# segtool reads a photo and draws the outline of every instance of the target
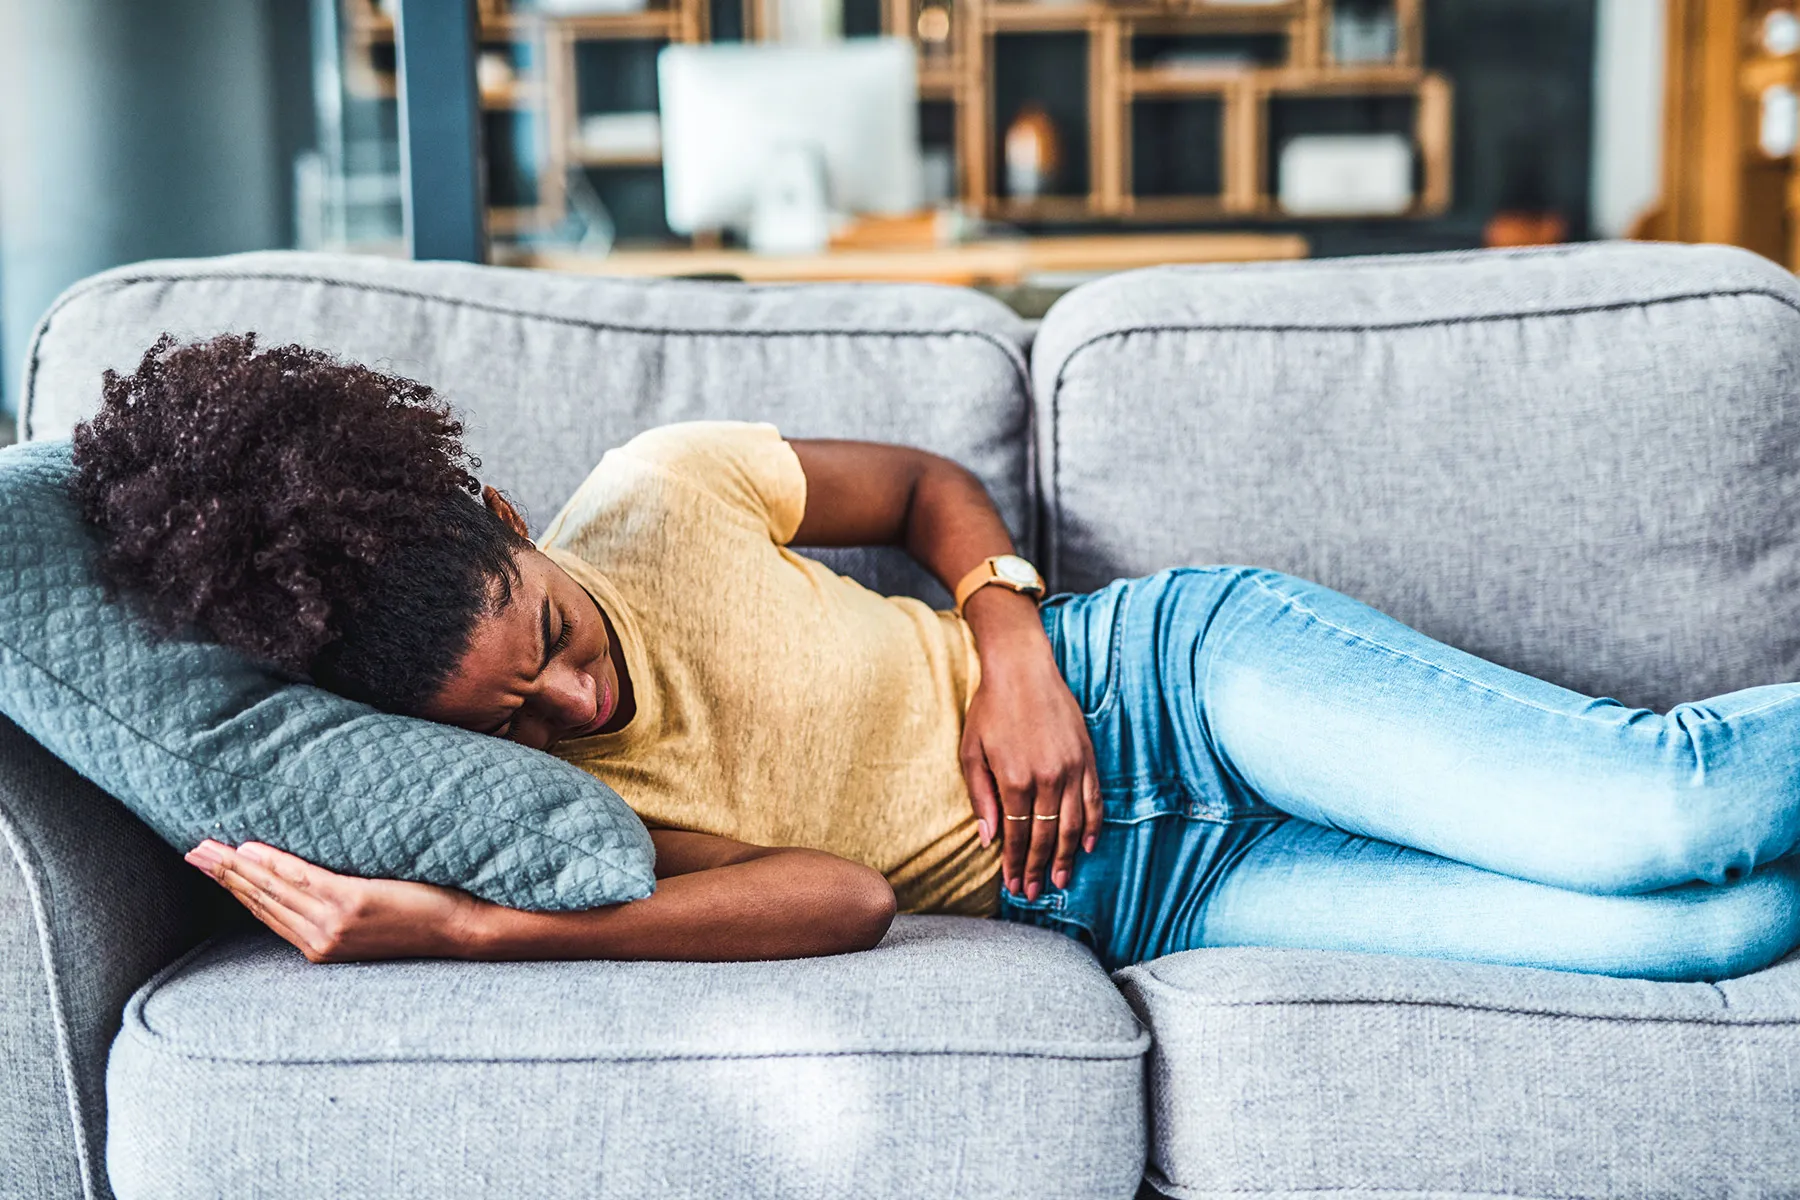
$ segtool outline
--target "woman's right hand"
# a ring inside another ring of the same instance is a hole
[[[338,874],[265,844],[249,841],[236,848],[208,839],[185,856],[188,862],[208,873],[266,925],[316,963],[427,957],[465,957],[482,901],[458,890],[418,882],[362,878]]]

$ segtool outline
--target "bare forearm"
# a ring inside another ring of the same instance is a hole
[[[893,894],[878,874],[830,855],[808,850],[784,849],[710,869],[662,878],[654,895],[642,900],[582,912],[532,913],[491,905],[479,905],[455,937],[457,957],[491,960],[578,959],[745,961],[835,954],[870,948],[881,940],[893,916]]]
[[[1011,537],[989,495],[976,477],[957,465],[941,459],[916,482],[906,525],[906,549],[952,590],[969,570],[990,556],[1014,553]],[[984,668],[990,670],[1016,653],[1040,654],[1049,650],[1032,598],[997,586],[980,589],[966,604],[964,613],[982,653]]]

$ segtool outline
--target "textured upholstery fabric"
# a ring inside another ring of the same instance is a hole
[[[606,449],[651,426],[700,417],[768,420],[788,436],[857,438],[915,444],[960,461],[983,479],[1022,546],[1034,539],[1024,324],[1000,304],[967,291],[922,285],[837,285],[766,287],[699,282],[606,280],[521,270],[287,253],[263,253],[205,260],[145,263],[97,275],[72,287],[42,320],[25,373],[20,424],[25,438],[63,437],[98,405],[101,370],[129,367],[164,329],[184,338],[253,329],[268,343],[299,341],[421,380],[440,390],[464,415],[487,480],[522,502],[536,527],[546,523]],[[885,593],[906,592],[948,606],[941,588],[896,551],[818,555]]]
[[[140,984],[197,940],[208,909],[199,898],[201,879],[124,808],[36,744],[13,723],[0,716],[0,1196],[50,1200],[106,1200],[110,1195],[104,1168],[106,1056],[127,999]]]
[[[109,1169],[120,1200],[219,1196],[314,1197],[738,1198],[1020,1196],[1090,1200],[1132,1197],[1143,1167],[1142,1055],[1147,1042],[1125,1004],[1084,948],[1047,931],[964,917],[902,917],[876,951],[830,958],[755,964],[566,963],[309,966],[286,946],[262,935],[212,942],[144,988],[129,1007],[110,1067]]]
[[[580,909],[641,898],[653,889],[653,850],[642,822],[606,784],[567,763],[510,742],[370,709],[270,671],[215,643],[153,636],[123,603],[108,603],[92,567],[94,540],[66,492],[72,466],[67,442],[42,442],[0,450],[0,709],[71,766],[115,796],[179,850],[212,836],[229,842],[263,839],[330,869],[366,876],[410,878],[458,887],[496,902],[531,909]]]
[[[1659,708],[1731,689],[1800,677],[1800,464],[1800,289],[1790,274],[1752,253],[1716,247],[1601,245],[1565,249],[1219,268],[1162,268],[1113,277],[1070,293],[1045,319],[1032,351],[1052,584],[1077,591],[1175,564],[1235,563],[1276,568],[1335,587],[1459,648],[1577,689]]]
[[[1234,949],[1191,951],[1129,968],[1114,976],[1155,1039],[1149,1068],[1152,1184],[1177,1200],[1256,1196],[1704,1198],[1794,1196],[1800,1179],[1800,959],[1723,984],[1660,984],[1595,976],[1379,956]]]

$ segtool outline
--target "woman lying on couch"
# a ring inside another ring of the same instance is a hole
[[[768,425],[701,423],[655,428],[606,455],[534,547],[516,510],[474,478],[458,424],[426,387],[293,346],[261,350],[246,336],[186,346],[162,340],[131,375],[107,378],[103,411],[76,433],[79,499],[104,536],[106,573],[169,624],[192,621],[217,639],[363,702],[549,750],[613,784],[652,829],[660,886],[649,899],[577,913],[518,912],[429,884],[339,876],[267,845],[203,843],[187,856],[314,961],[409,957],[753,959],[835,953],[874,946],[898,911],[994,915],[1079,936],[1111,967],[1200,946],[1265,945],[1420,955],[1669,979],[1717,979],[1769,965],[1800,937],[1800,788],[1800,684],[1752,688],[1658,714],[1586,697],[1450,649],[1330,589],[1266,570],[1229,566],[1186,568],[1046,601],[978,480],[954,463],[913,448],[783,438]],[[956,613],[874,593],[788,548],[900,545],[955,593]]]

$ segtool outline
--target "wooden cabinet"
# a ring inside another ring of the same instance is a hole
[[[1789,0],[1667,0],[1666,64],[1662,197],[1632,231],[1633,236],[1662,240],[1734,244],[1751,249],[1800,270],[1800,157],[1795,151],[1800,134],[1800,5]]]
[[[1451,200],[1451,85],[1423,64],[1423,0],[879,0],[845,0],[845,31],[911,38],[918,48],[922,141],[951,160],[951,194],[971,211],[1036,227],[1237,224],[1285,217],[1277,200],[1276,157],[1287,138],[1308,133],[1395,133],[1411,143],[1416,161],[1412,217],[1441,215]],[[483,88],[490,160],[496,170],[528,174],[529,186],[490,186],[496,233],[547,227],[562,217],[572,170],[604,187],[608,179],[637,180],[660,196],[656,150],[597,151],[579,136],[597,75],[620,69],[627,53],[648,64],[661,44],[737,36],[778,37],[779,0],[668,0],[640,11],[575,17],[542,15],[500,0],[482,0],[483,54],[507,56],[514,81],[506,88]],[[1055,124],[1065,168],[1056,188],[1029,197],[1008,195],[1003,154],[1004,132],[1026,103],[1040,107]],[[392,27],[374,0],[345,0],[354,86],[392,89]],[[654,109],[653,78],[633,102]]]

